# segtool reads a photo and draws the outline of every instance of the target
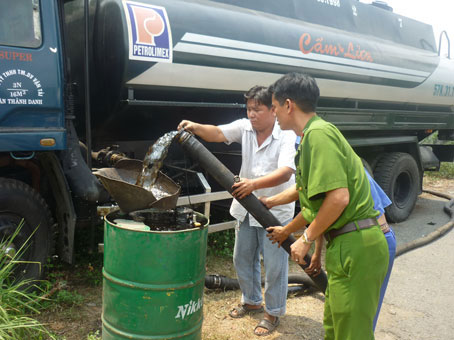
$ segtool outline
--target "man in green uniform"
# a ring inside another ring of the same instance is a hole
[[[348,340],[365,340],[374,339],[373,322],[378,303],[381,285],[386,273],[389,255],[386,240],[376,220],[378,212],[374,210],[369,184],[361,161],[336,127],[317,116],[315,111],[319,95],[319,89],[314,79],[306,74],[292,73],[282,77],[271,86],[273,107],[281,129],[293,130],[296,134],[302,136],[296,159],[297,165],[296,188],[299,196],[301,211],[290,223],[283,227],[279,226],[268,228],[272,232],[269,237],[274,241],[281,243],[293,232],[309,224],[303,235],[291,247],[291,258],[302,264],[312,242],[323,235],[327,238],[326,267],[328,275],[328,284],[325,296],[325,306],[324,317],[325,339]]]

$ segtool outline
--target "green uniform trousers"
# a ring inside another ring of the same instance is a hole
[[[374,340],[373,323],[379,300],[380,288],[387,272],[389,256],[386,239],[379,227],[375,226],[371,228],[347,233],[337,237],[328,243],[326,253],[326,268],[328,275],[328,284],[325,296],[324,324],[325,334],[325,340]]]

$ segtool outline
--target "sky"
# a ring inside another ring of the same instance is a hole
[[[435,38],[438,47],[439,36],[441,31],[446,30],[451,42],[451,54],[454,54],[454,1],[450,0],[384,0],[388,5],[392,7],[395,13],[432,25],[434,30]],[[445,40],[442,44],[443,48],[447,46],[447,41]],[[373,1],[371,0],[366,1],[362,0],[362,2],[370,3]]]

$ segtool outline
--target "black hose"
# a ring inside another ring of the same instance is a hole
[[[423,246],[439,238],[451,230],[454,226],[454,200],[451,196],[433,191],[427,190],[423,190],[424,192],[450,200],[444,206],[444,210],[451,218],[449,222],[425,236],[397,247],[396,252],[396,257],[416,248]]]
[[[109,195],[108,193],[96,177],[95,177],[85,161],[82,155],[77,134],[73,124],[72,120],[66,119],[67,143],[67,148],[61,151],[59,157],[62,163],[62,167],[73,195],[90,202],[105,202],[109,200]]]
[[[195,160],[226,190],[232,194],[232,187],[235,177],[230,170],[226,167],[202,144],[190,133],[183,130],[176,137],[178,141],[186,152]],[[281,226],[282,224],[258,199],[255,195],[251,194],[242,199],[236,199],[260,224],[265,229],[271,226]],[[317,276],[310,276],[321,292],[325,292],[327,284],[327,277],[325,272],[322,270]],[[280,245],[291,255],[290,246],[297,240],[292,234]],[[307,254],[304,258],[306,265],[299,264],[302,269],[306,268],[310,265],[311,259]]]
[[[234,290],[240,289],[239,283],[237,279],[233,279],[225,276],[216,274],[210,275],[205,275],[205,287],[209,289],[213,289]],[[288,284],[298,284],[300,285],[297,290],[299,290],[303,287],[313,287],[319,289],[314,284],[314,283],[307,275],[290,274],[288,277]],[[290,289],[294,286],[289,286],[289,291],[294,293],[295,289]],[[262,278],[262,286],[264,285],[264,281]]]
[[[314,283],[310,277],[306,274],[307,275],[293,274],[289,274],[288,277],[288,283],[291,284],[299,284],[307,286],[315,287],[314,284]]]
[[[222,275],[215,274],[213,275],[206,275],[205,278],[205,287],[209,289],[217,289],[232,290],[236,290],[240,288],[239,283],[237,279],[233,279]]]

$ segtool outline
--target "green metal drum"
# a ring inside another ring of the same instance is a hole
[[[208,227],[206,222],[201,228],[165,232],[144,231],[145,228],[127,228],[120,223],[116,223],[118,213],[114,212],[105,216],[104,246],[102,336],[102,340],[137,339],[200,339],[203,316],[203,295]],[[208,221],[201,215],[196,213],[198,221]]]

